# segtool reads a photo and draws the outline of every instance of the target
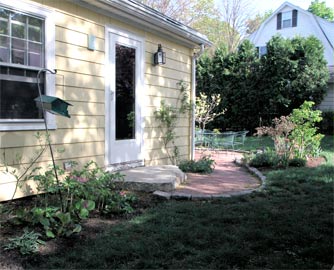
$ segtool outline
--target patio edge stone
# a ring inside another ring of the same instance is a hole
[[[245,167],[248,171],[255,175],[259,180],[260,178],[261,183],[260,187],[257,188],[252,190],[252,191],[256,191],[264,189],[266,185],[266,176],[263,175],[257,168],[249,166],[248,164],[244,164],[241,160],[236,158],[234,162],[238,165],[241,166]]]

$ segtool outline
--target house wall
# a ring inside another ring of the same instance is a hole
[[[333,65],[334,61],[333,53],[334,53],[333,49],[330,45],[318,26],[316,20],[308,14],[303,12],[298,11],[298,19],[297,26],[293,27],[285,28],[277,30],[277,16],[273,16],[264,26],[262,30],[254,36],[251,40],[256,46],[266,46],[266,44],[274,35],[279,34],[285,38],[292,38],[296,36],[307,37],[313,35],[317,37],[321,42],[324,46],[325,51],[324,56],[329,65]],[[279,11],[282,12],[290,11],[293,9],[290,7],[286,7]]]
[[[181,79],[188,84],[190,91],[191,79],[192,50],[156,35],[140,30],[109,17],[98,14],[67,1],[36,0],[37,4],[45,5],[55,10],[56,38],[56,95],[72,104],[69,108],[70,119],[62,117],[56,117],[57,129],[50,131],[51,139],[54,150],[64,150],[59,152],[55,151],[56,163],[62,167],[64,161],[76,161],[83,164],[91,160],[96,161],[100,166],[104,166],[105,156],[105,80],[104,76],[105,68],[105,25],[111,25],[129,31],[145,39],[145,69],[144,73],[145,87],[141,93],[143,110],[142,115],[144,123],[144,157],[146,165],[165,164],[170,163],[162,147],[162,134],[154,117],[154,112],[159,106],[162,99],[168,103],[175,104],[179,93],[178,83]],[[11,199],[15,186],[16,179],[4,171],[8,168],[16,171],[16,175],[21,175],[31,162],[40,146],[35,137],[37,131],[13,131],[9,132],[0,132],[0,201]],[[181,158],[190,158],[190,140],[191,124],[189,115],[181,118],[176,128],[177,136],[176,144],[179,148]],[[152,58],[160,42],[167,56],[167,63],[163,66],[152,66]],[[21,197],[35,192],[35,184],[31,181],[27,181],[16,193],[15,197]],[[48,148],[41,156],[35,166],[46,166],[52,162]],[[87,38],[90,33],[96,36],[96,51],[87,50]]]
[[[324,111],[334,111],[334,84],[333,82],[329,82],[331,83],[328,83],[328,89],[324,98],[321,104],[318,106],[319,110]]]

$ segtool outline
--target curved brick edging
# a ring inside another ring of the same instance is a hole
[[[266,176],[265,176],[257,169],[248,165],[249,164],[245,164],[239,159],[235,159],[235,163],[240,166],[243,166],[250,172],[260,179],[261,183],[260,187],[257,188],[252,191],[254,191],[261,190],[265,188],[266,184]]]
[[[254,189],[245,190],[236,192],[231,192],[223,194],[217,194],[213,195],[205,194],[191,194],[179,192],[169,192],[159,191],[159,190],[154,192],[153,195],[163,199],[170,200],[170,199],[179,200],[210,200],[224,198],[228,198],[234,196],[240,196],[253,193],[253,192],[262,190],[265,188],[266,184],[266,177],[257,169],[253,167],[251,167],[247,164],[241,163],[243,162],[239,159],[235,159],[235,161],[234,161],[237,165],[245,167],[249,172],[253,174],[258,178],[259,178],[261,182],[260,186]]]

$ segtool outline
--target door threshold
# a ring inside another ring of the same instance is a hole
[[[136,161],[132,161],[117,163],[108,165],[106,168],[107,171],[111,172],[115,172],[120,171],[127,170],[132,168],[141,167],[145,166],[144,161],[145,160],[134,160]]]

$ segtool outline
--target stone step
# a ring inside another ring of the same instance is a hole
[[[171,192],[175,190],[175,188],[186,181],[186,174],[181,171],[177,166],[169,165],[164,165],[160,166],[156,166],[138,167],[126,170],[120,172],[124,177],[124,181],[118,183],[123,188],[129,190],[151,192],[158,190],[166,192]]]

